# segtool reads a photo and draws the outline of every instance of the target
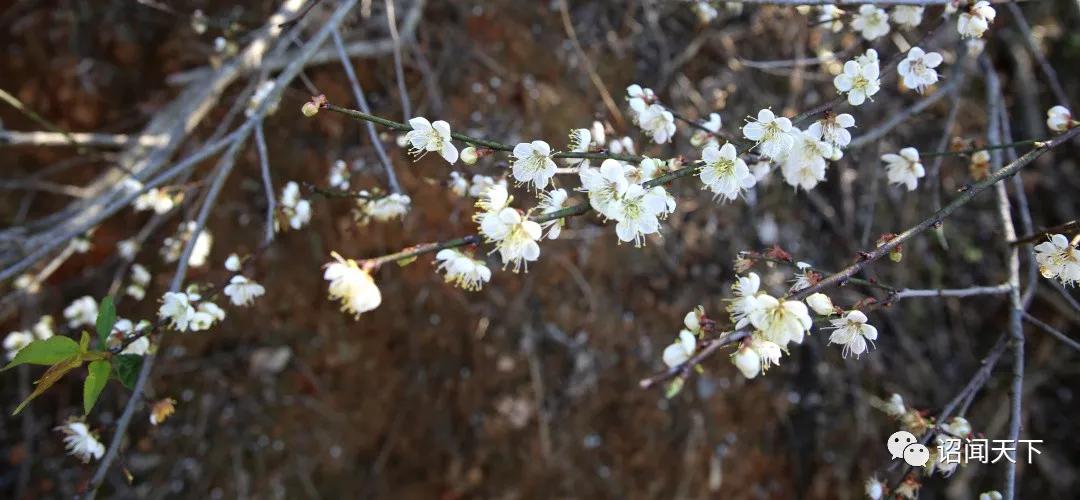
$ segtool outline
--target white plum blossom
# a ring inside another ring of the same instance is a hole
[[[916,189],[919,179],[925,176],[925,169],[921,163],[918,151],[914,148],[910,147],[905,147],[899,151],[899,154],[890,153],[882,155],[881,159],[886,163],[887,177],[890,184],[904,184],[909,192]]]
[[[834,330],[829,339],[829,344],[838,344],[843,345],[843,355],[846,359],[849,353],[858,357],[868,349],[867,340],[871,343],[877,339],[877,329],[871,325],[867,324],[867,318],[864,313],[854,309],[841,318],[831,320]]]
[[[398,193],[391,193],[380,197],[361,197],[357,199],[356,204],[355,217],[360,224],[365,225],[371,221],[386,222],[396,219],[402,219],[409,211],[411,204],[411,197]],[[366,195],[366,190],[360,193]]]
[[[271,80],[261,82],[251,96],[247,104],[245,111],[246,116],[251,117],[255,115],[264,101],[268,98],[275,87],[275,82]],[[266,109],[265,114],[270,115],[275,113],[278,107],[278,101],[276,100],[266,104]]]
[[[479,291],[485,283],[491,280],[491,270],[482,260],[478,260],[455,249],[443,249],[436,254],[436,260],[440,262],[436,270],[445,272],[444,277],[445,281],[465,290],[472,291]]]
[[[351,174],[345,161],[339,159],[333,163],[329,171],[328,180],[329,185],[333,188],[343,190],[348,190],[350,185],[350,180]]]
[[[149,352],[150,342],[148,337],[143,332],[151,327],[150,321],[142,320],[135,324],[129,319],[119,318],[113,326],[113,332],[110,337],[110,347],[119,346],[128,338],[140,335],[139,337],[129,343],[119,354],[124,354],[144,355]]]
[[[762,373],[766,372],[769,367],[774,365],[778,365],[784,350],[777,343],[755,336],[751,338],[749,345],[758,355],[760,359]]]
[[[825,180],[827,164],[823,157],[817,156],[790,155],[781,165],[781,172],[786,183],[791,186],[797,189],[801,188],[808,191],[813,189],[819,183]]]
[[[615,219],[617,214],[617,202],[627,190],[630,184],[626,176],[626,165],[616,160],[608,159],[603,161],[599,169],[585,167],[578,171],[582,186],[580,190],[587,192],[590,204],[595,210],[607,219]]]
[[[1073,126],[1073,121],[1071,113],[1069,109],[1061,105],[1057,105],[1050,108],[1047,112],[1047,118],[1046,123],[1049,129],[1054,132],[1064,132]]]
[[[428,152],[436,152],[444,158],[448,163],[453,164],[458,160],[458,150],[452,143],[451,131],[448,122],[440,120],[432,122],[423,117],[416,117],[409,120],[409,125],[413,128],[405,135],[405,139],[412,147],[410,153],[419,159]]]
[[[235,253],[230,253],[226,259],[224,263],[224,268],[231,272],[239,272],[242,266],[242,262],[239,256]]]
[[[140,248],[139,243],[132,238],[122,240],[117,243],[117,251],[124,259],[129,261],[134,260],[137,255]]]
[[[888,22],[889,17],[885,10],[871,5],[860,5],[858,12],[852,17],[851,26],[855,31],[859,31],[866,40],[874,40],[889,33],[890,29]]]
[[[5,350],[7,355],[7,359],[13,359],[20,350],[30,344],[35,340],[34,336],[31,332],[23,330],[25,331],[14,331],[9,333],[3,340],[3,347]]]
[[[712,21],[718,16],[718,10],[706,0],[694,0],[691,7],[702,24],[707,24]]]
[[[1002,500],[1003,497],[1001,493],[995,490],[984,492],[979,495],[978,500]]]
[[[695,130],[691,137],[690,142],[693,147],[700,147],[715,144],[719,145],[715,135],[720,132],[722,125],[722,121],[721,116],[717,113],[710,113],[708,120],[701,122],[699,129]]]
[[[819,7],[820,11],[817,20],[820,25],[827,26],[832,32],[837,33],[843,29],[843,20],[844,11],[834,5],[823,5]]]
[[[969,421],[963,417],[958,416],[954,416],[947,422],[941,424],[941,430],[956,437],[964,438],[970,435],[973,430]]]
[[[746,378],[751,379],[755,378],[759,373],[761,369],[761,359],[758,353],[747,345],[743,345],[731,355],[732,362]]]
[[[149,339],[145,336],[141,336],[128,344],[119,354],[127,354],[140,356],[144,356],[149,352],[151,344]]]
[[[893,393],[888,401],[883,405],[883,409],[887,415],[899,418],[908,412],[905,404],[901,395]]]
[[[842,73],[836,76],[833,81],[835,88],[841,93],[846,93],[848,103],[853,106],[858,106],[862,104],[870,97],[876,94],[880,89],[880,73],[879,62],[876,56],[876,51],[871,58],[868,51],[867,55],[862,56],[863,62],[858,59],[845,62]]]
[[[1072,245],[1066,236],[1061,234],[1053,234],[1048,241],[1034,246],[1035,258],[1042,276],[1048,279],[1058,279],[1064,286],[1073,286],[1080,281],[1080,253],[1076,246]]]
[[[618,221],[616,225],[616,234],[621,242],[634,242],[635,246],[640,247],[644,244],[645,236],[660,232],[660,227],[658,218],[668,211],[667,193],[661,187],[645,188],[638,184],[631,184],[616,202],[615,215],[614,219]]]
[[[741,329],[750,323],[750,315],[759,309],[760,305],[756,299],[760,288],[760,278],[756,273],[750,272],[746,276],[738,277],[732,287],[735,298],[730,299],[731,303],[727,308],[736,329]]]
[[[624,137],[620,138],[616,138],[609,142],[607,148],[610,153],[618,155],[621,154],[627,154],[631,155],[636,154],[636,150],[634,142],[630,137]]]
[[[156,214],[160,215],[169,212],[175,205],[175,198],[165,190],[157,188],[151,188],[136,198],[133,203],[133,206],[136,211],[144,211],[151,210]]]
[[[631,111],[636,113],[640,109],[644,109],[648,104],[652,104],[656,99],[655,93],[650,88],[644,88],[637,84],[633,84],[627,87],[627,99],[631,109]]]
[[[886,487],[885,483],[875,477],[871,477],[864,483],[864,492],[869,500],[881,500],[884,498],[884,494]]]
[[[192,298],[186,292],[166,292],[161,300],[162,304],[158,311],[158,317],[162,320],[167,321],[168,325],[175,330],[180,332],[187,331],[196,313]]]
[[[509,198],[503,198],[497,189],[491,189],[487,195],[495,194],[497,197],[486,202],[479,202],[478,206],[491,208],[475,217],[480,226],[480,232],[488,242],[494,243],[502,259],[505,268],[512,265],[515,273],[524,268],[527,273],[527,262],[537,260],[540,254],[538,242],[542,237],[542,227],[537,223],[526,218],[517,210],[509,206]]]
[[[793,283],[790,288],[790,292],[795,292],[814,286],[816,274],[812,271],[812,265],[802,261],[796,263],[797,270],[792,281]]]
[[[627,88],[627,98],[634,123],[650,136],[654,143],[661,144],[669,142],[675,131],[674,117],[672,113],[656,102],[656,97],[652,89],[644,88],[634,83]],[[621,154],[623,151],[616,151],[614,147],[608,147],[614,154]],[[629,146],[627,153],[633,154],[632,141]]]
[[[921,24],[925,8],[923,6],[901,5],[894,7],[890,18],[898,25],[905,28],[912,29],[916,28]]]
[[[84,296],[77,299],[64,309],[63,314],[67,322],[69,328],[76,329],[82,326],[94,326],[98,313],[98,304],[94,298],[90,296]]]
[[[905,59],[898,64],[897,70],[902,79],[904,85],[921,93],[928,87],[938,81],[938,75],[935,69],[944,60],[938,52],[924,52],[920,47],[912,47],[908,52]]]
[[[507,181],[501,178],[497,180],[492,177],[476,174],[474,174],[468,191],[468,195],[475,198],[479,198],[490,188],[496,186],[500,186],[505,190],[507,186]]]
[[[515,146],[512,154],[515,159],[512,165],[512,174],[519,183],[526,184],[531,183],[538,190],[542,190],[546,187],[557,170],[557,166],[551,157],[552,153],[549,144],[543,141],[538,140],[530,143],[520,143]]]
[[[754,186],[756,179],[743,160],[739,158],[735,147],[731,143],[726,143],[720,148],[713,142],[702,151],[702,165],[699,177],[706,187],[714,193],[716,198],[721,198],[725,201],[735,200],[744,191]]]
[[[468,146],[461,151],[460,156],[461,161],[467,165],[473,165],[480,159],[481,155],[477,148],[473,146]]]
[[[65,435],[63,441],[68,454],[72,455],[80,460],[84,463],[88,463],[91,459],[101,459],[105,452],[105,447],[89,429],[85,423],[80,421],[71,421],[54,429]]]
[[[465,196],[468,192],[470,186],[469,181],[459,172],[453,170],[450,174],[450,178],[447,185],[451,192],[458,196]]]
[[[855,121],[852,115],[846,113],[836,114],[829,113],[823,118],[814,122],[807,128],[806,133],[831,145],[836,149],[845,147],[851,142],[851,133],[846,129],[855,126]]]
[[[721,116],[717,113],[710,113],[708,119],[700,125],[710,132],[714,134],[719,133],[722,126],[722,121]]]
[[[360,314],[370,311],[378,307],[381,303],[382,298],[381,293],[368,271],[360,268],[355,260],[342,258],[338,253],[332,252],[333,261],[325,264],[324,279],[330,282],[328,286],[328,293],[330,300],[340,300],[342,311],[353,314],[354,318],[359,318]]]
[[[643,131],[649,135],[654,143],[661,144],[669,142],[674,135],[676,128],[673,114],[660,104],[651,104],[637,111],[635,116],[638,125]]]
[[[645,157],[638,165],[637,170],[638,178],[632,181],[638,183],[646,182],[664,174],[666,170],[666,162],[660,159]]]
[[[686,362],[692,357],[696,350],[697,343],[696,338],[690,331],[683,329],[679,334],[675,341],[664,349],[662,356],[663,362],[670,368],[674,368],[680,366]]]
[[[256,298],[265,294],[265,288],[256,282],[249,279],[242,275],[236,275],[231,278],[229,283],[224,289],[225,294],[234,306],[249,306]]]
[[[749,167],[755,178],[755,183],[764,183],[772,169],[772,163],[766,160],[756,162]]]
[[[36,340],[45,340],[54,336],[54,321],[51,315],[45,315],[38,319],[38,320],[30,330],[15,331],[8,334],[3,341],[3,347],[6,351],[8,359],[14,358],[18,351]]]
[[[964,38],[980,38],[996,17],[996,12],[988,1],[979,1],[969,7],[967,11],[961,12],[958,18],[957,27],[958,33]]]
[[[758,114],[756,120],[750,120],[742,129],[744,137],[755,142],[761,153],[770,158],[777,158],[791,148],[794,141],[791,135],[792,127],[791,121],[785,117],[776,117],[770,109],[761,109]]]
[[[782,348],[776,343],[754,336],[742,345],[732,356],[732,362],[746,378],[753,379],[760,373],[764,373],[771,365],[778,365],[782,355]]]
[[[152,277],[148,270],[140,264],[136,263],[131,266],[131,283],[125,289],[125,294],[137,300],[141,300],[145,298],[146,288],[149,284]]]
[[[831,315],[835,312],[835,308],[830,298],[824,294],[819,292],[810,295],[805,300],[808,306],[817,314],[823,316],[827,316]]]
[[[542,192],[540,196],[540,201],[537,207],[542,215],[546,215],[567,208],[568,194],[565,189],[560,188]],[[553,240],[559,237],[562,229],[565,225],[566,218],[557,218],[540,223],[541,227],[547,231],[546,237]]]
[[[212,235],[205,227],[197,236],[188,261],[191,267],[201,267],[206,265],[211,250],[213,239]],[[190,222],[188,228],[194,228],[194,222]]]
[[[303,227],[310,221],[312,213],[311,206],[309,201],[300,197],[300,189],[298,184],[293,181],[289,181],[284,187],[279,201],[282,211],[286,217],[290,228],[297,230]]]
[[[593,142],[593,135],[589,129],[585,128],[571,129],[568,135],[568,143],[569,151],[573,153],[586,153],[591,150]],[[570,165],[578,165],[576,164],[588,165],[589,160],[583,159],[568,158],[563,161]]]
[[[758,307],[749,316],[751,324],[758,329],[765,340],[769,340],[784,348],[791,342],[801,344],[804,336],[810,329],[812,325],[812,320],[804,303],[791,300],[781,301],[766,294],[762,294],[757,297]]]

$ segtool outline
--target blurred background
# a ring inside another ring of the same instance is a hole
[[[879,155],[908,146],[931,152],[945,136],[959,149],[986,144],[986,75],[958,40],[953,19],[924,41],[943,7],[929,7],[920,29],[894,32],[874,44],[884,61],[917,42],[944,55],[943,83],[962,78],[955,96],[938,100],[875,140],[849,149],[816,190],[795,192],[775,172],[742,201],[720,205],[692,178],[671,184],[679,208],[641,250],[617,243],[613,227],[592,214],[571,219],[560,240],[543,242],[541,258],[524,275],[498,271],[482,292],[466,292],[444,284],[428,255],[405,267],[386,266],[375,275],[384,296],[381,307],[354,320],[327,299],[321,268],[332,250],[357,260],[474,232],[472,198],[454,196],[445,186],[450,172],[506,176],[505,155],[451,167],[433,154],[415,163],[384,129],[381,138],[414,208],[403,221],[357,226],[350,201],[311,195],[314,217],[306,229],[282,233],[258,261],[254,276],[268,291],[252,308],[231,308],[227,319],[208,333],[165,335],[145,400],[177,399],[177,414],[156,427],[138,410],[118,465],[107,478],[102,496],[125,498],[861,498],[866,478],[897,479],[883,443],[898,425],[872,403],[898,392],[909,406],[935,414],[965,386],[1008,323],[1007,295],[902,300],[868,314],[881,333],[871,353],[849,360],[818,331],[764,376],[748,381],[720,354],[673,399],[638,382],[664,368],[659,354],[678,334],[684,314],[701,303],[710,317],[723,318],[738,253],[777,246],[824,271],[842,269],[884,234],[911,227],[978,177],[965,156],[945,156],[933,181],[912,192],[887,185]],[[848,28],[837,34],[817,23],[817,11],[771,6],[717,6],[718,18],[704,23],[691,3],[675,1],[431,1],[396,1],[405,85],[414,115],[449,121],[454,130],[511,144],[540,138],[563,150],[567,131],[602,121],[612,137],[630,136],[647,156],[699,158],[683,122],[672,144],[654,146],[629,122],[623,89],[638,82],[690,120],[718,111],[731,134],[763,106],[789,117],[833,98],[839,63],[870,46]],[[0,6],[0,87],[47,121],[72,132],[136,133],[185,88],[185,77],[220,65],[279,7],[278,2],[22,1]],[[124,209],[95,230],[90,251],[65,260],[34,295],[20,296],[4,283],[3,332],[24,328],[84,295],[104,296],[122,267],[115,244],[145,229],[149,239],[135,260],[154,273],[145,301],[120,300],[120,317],[152,320],[175,267],[157,255],[162,241],[197,210],[213,160],[193,169],[182,206],[150,227],[151,215]],[[314,93],[356,107],[342,64],[334,58],[309,65],[265,123],[275,192],[290,180],[324,186],[331,165],[341,158],[353,168],[352,189],[386,188],[386,179],[363,124],[326,112],[305,120],[298,110]],[[1,375],[0,496],[18,498],[72,497],[84,488],[95,468],[66,455],[54,426],[81,413],[81,375],[70,376],[18,417],[9,416],[40,371],[26,368]],[[1023,438],[1045,440],[1034,463],[1020,465],[1020,497],[1075,497],[1080,448],[1076,432],[1078,353],[1027,323]],[[864,275],[899,288],[960,288],[1006,281],[1006,252],[993,193],[985,193],[932,231],[906,245],[901,263],[881,260]],[[0,221],[15,228],[59,211],[114,163],[117,148],[5,145],[0,154]],[[986,40],[985,55],[999,76],[1014,139],[1049,137],[1044,110],[1057,103],[1013,14],[1002,5]],[[214,240],[207,265],[190,270],[188,282],[217,282],[229,276],[221,264],[229,253],[251,253],[260,245],[266,209],[255,146],[244,147],[207,226]],[[1029,201],[1034,228],[1055,226],[1080,215],[1080,170],[1075,142],[1047,154],[1024,170],[1019,186]],[[1080,11],[1075,1],[1023,2],[1033,40],[1077,106]],[[403,120],[392,51],[383,46],[352,58],[373,114]],[[1007,436],[1011,355],[1005,355],[965,414],[976,431],[997,440]],[[974,498],[982,491],[1002,488],[1005,466],[974,464],[925,481],[921,498]],[[1080,325],[1076,293],[1039,278],[1029,313],[1067,334]],[[853,110],[856,137],[928,98],[903,89],[891,75],[873,102]],[[340,28],[348,43],[389,38],[384,1],[365,1]],[[253,89],[247,76],[229,87],[187,140],[203,143]],[[111,383],[88,422],[107,442],[129,392]],[[330,14],[336,2],[322,1],[290,35],[302,42]],[[28,131],[43,126],[6,103],[0,107],[3,130]],[[777,295],[790,286],[790,269],[756,266],[766,289]],[[848,305],[881,292],[849,285],[830,293],[835,303]],[[522,207],[534,204],[533,195],[517,190]],[[577,186],[574,176],[559,176],[563,186]],[[1024,284],[1032,269],[1023,250]],[[956,124],[944,129],[953,105]],[[603,102],[609,92],[618,114]]]

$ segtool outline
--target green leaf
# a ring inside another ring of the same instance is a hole
[[[409,265],[416,261],[419,258],[416,256],[410,256],[412,257],[407,257],[397,260],[396,263],[400,267],[404,267]]]
[[[56,336],[43,340],[36,340],[20,350],[12,360],[2,370],[6,370],[22,364],[53,365],[78,353],[79,345],[70,338],[62,336]]]
[[[670,382],[667,387],[665,391],[665,396],[668,400],[674,397],[683,389],[685,381],[682,377],[677,377]]]
[[[17,415],[28,403],[43,393],[71,370],[78,367],[83,363],[80,354],[76,354],[57,363],[50,367],[36,383],[34,391],[14,410],[13,415]]]
[[[89,334],[85,331],[83,331],[80,338],[79,345],[79,352],[84,353],[88,352],[89,345],[91,338]]]
[[[88,366],[88,375],[85,381],[83,394],[84,400],[84,413],[88,415],[94,406],[106,384],[108,380],[111,369],[111,364],[106,360],[99,360],[91,362]]]
[[[99,311],[96,321],[96,329],[102,350],[107,347],[107,340],[116,322],[116,311],[114,302],[111,296],[106,296],[102,301],[99,307]]]
[[[131,389],[133,388],[139,372],[141,368],[143,360],[142,356],[131,354],[121,354],[113,357],[116,374],[119,380],[126,388]]]

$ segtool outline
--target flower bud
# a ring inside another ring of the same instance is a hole
[[[479,155],[475,147],[470,146],[465,148],[461,152],[460,157],[461,161],[468,165],[473,165],[478,161]]]
[[[316,115],[319,111],[319,107],[313,102],[308,101],[304,104],[301,109],[302,114],[307,117],[312,117]]]
[[[806,298],[806,302],[815,313],[822,316],[828,316],[834,313],[835,309],[829,297],[824,294],[819,292],[820,293],[815,293]]]
[[[158,425],[164,421],[175,412],[176,401],[171,398],[165,398],[153,404],[151,411],[150,421],[152,425]]]
[[[709,139],[709,135],[706,131],[697,130],[692,134],[690,141],[691,146],[696,148],[700,148]]]
[[[941,426],[943,430],[957,437],[966,437],[971,434],[972,428],[969,422],[964,417],[953,417],[948,423]]]
[[[731,356],[732,362],[746,378],[751,379],[755,378],[760,371],[761,365],[761,360],[759,354],[753,349],[748,346],[741,346],[738,351]]]

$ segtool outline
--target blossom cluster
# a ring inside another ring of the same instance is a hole
[[[648,187],[644,184],[651,179],[650,174],[657,175],[661,171],[653,160],[647,159],[636,167],[617,160],[607,159],[602,162],[599,168],[585,167],[580,169],[581,191],[587,193],[590,206],[605,218],[616,221],[616,233],[620,242],[634,242],[635,246],[643,246],[646,235],[660,232],[659,219],[665,217],[675,210],[675,200],[661,186]]]
[[[208,330],[217,322],[224,320],[225,316],[225,311],[211,301],[203,299],[200,293],[193,288],[183,292],[166,292],[161,300],[161,305],[158,311],[158,317],[176,331],[183,332],[196,332]]]
[[[311,205],[308,199],[303,199],[300,195],[300,187],[295,181],[289,181],[282,190],[279,202],[281,212],[290,229],[297,230],[303,227],[309,223],[312,215]],[[274,228],[277,229],[277,223]]]
[[[899,27],[905,29],[914,29],[922,23],[925,9],[923,6],[907,5],[900,5],[893,7],[891,13],[876,5],[863,4],[850,17],[850,26],[866,40],[871,41],[881,38],[891,32],[890,20]],[[996,12],[987,0],[970,3],[958,16],[956,27],[958,33],[965,38],[978,38],[982,36],[996,17]],[[834,4],[820,7],[818,22],[837,33],[844,26],[842,20],[846,13]],[[946,15],[957,12],[959,2],[946,3]]]
[[[652,90],[633,83],[627,89],[627,98],[634,122],[651,138],[654,143],[663,144],[671,140],[676,130],[673,113],[661,104]]]
[[[45,315],[38,319],[38,320],[31,329],[15,331],[9,333],[4,339],[2,343],[8,359],[13,359],[20,350],[36,340],[44,340],[54,336],[54,321],[51,315]]]
[[[1072,242],[1063,234],[1053,234],[1047,241],[1034,246],[1035,258],[1042,276],[1048,279],[1056,279],[1066,286],[1075,286],[1080,280],[1080,251],[1076,245],[1080,238],[1076,238]]]
[[[411,206],[411,197],[398,193],[392,193],[382,196],[365,191],[359,191],[354,212],[354,217],[360,225],[365,225],[373,220],[379,222],[386,222],[396,219],[401,219],[407,214]]]

